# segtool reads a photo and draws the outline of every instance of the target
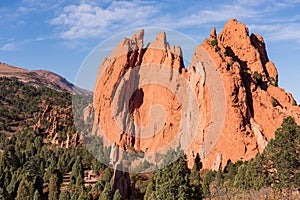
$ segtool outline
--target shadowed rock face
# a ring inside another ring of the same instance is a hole
[[[169,46],[165,33],[159,33],[153,42],[144,47],[143,42],[144,30],[139,31],[130,39],[126,38],[120,43],[108,58],[103,59],[98,74],[94,92],[94,100],[95,116],[94,133],[105,135],[112,143],[116,142],[124,151],[129,147],[139,150],[154,152],[166,145],[180,134],[178,141],[174,146],[184,143],[189,136],[189,132],[181,132],[182,113],[184,112],[183,104],[191,104],[190,99],[178,99],[174,93],[166,87],[155,84],[140,85],[141,77],[133,75],[132,71],[147,66],[155,69],[154,65],[167,66],[171,69],[169,74],[157,68],[157,72],[165,73],[165,79],[174,82],[174,77],[184,79],[191,87],[194,92],[198,109],[188,112],[192,115],[198,111],[200,117],[199,126],[193,142],[185,149],[191,165],[196,154],[202,155],[203,168],[224,167],[228,159],[233,161],[250,159],[263,150],[269,140],[274,137],[274,132],[280,125],[284,117],[292,116],[300,123],[300,110],[291,94],[287,93],[282,89],[277,87],[278,75],[275,65],[268,58],[263,38],[257,34],[249,35],[248,28],[243,24],[234,19],[226,23],[223,30],[218,34],[213,28],[209,39],[205,39],[195,50],[190,66],[187,70],[183,64],[182,53],[180,47]],[[148,113],[152,106],[158,104],[163,107],[165,118],[161,118],[162,114],[152,115]],[[142,126],[148,126],[153,133],[148,137],[143,137]],[[223,125],[213,132],[220,131],[220,135],[212,134],[214,123]],[[218,141],[210,147],[204,145],[215,139]],[[120,80],[124,81],[123,88],[117,90]],[[121,98],[115,104],[114,97],[117,93]],[[121,126],[116,122],[116,118],[122,116]],[[217,73],[219,78],[213,75],[213,73]],[[211,70],[213,65],[217,70]],[[160,124],[163,119],[164,124]]]

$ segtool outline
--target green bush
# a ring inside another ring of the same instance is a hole
[[[209,186],[212,181],[213,181],[216,176],[216,171],[208,171],[205,176],[203,182],[203,186],[202,184],[204,194],[209,195],[210,195],[210,193]]]
[[[261,82],[262,80],[262,74],[257,72],[256,70],[253,75],[256,79],[256,80]]]
[[[211,44],[214,48],[215,46],[215,52],[216,52],[220,51],[220,47],[218,45],[218,41],[215,39],[211,41]]]
[[[221,51],[220,50],[221,48],[217,45],[215,47],[215,52]]]
[[[278,87],[278,81],[273,77],[268,77],[268,80],[270,84],[276,87]]]
[[[279,102],[277,100],[277,98],[276,100],[273,96],[271,99],[272,106],[275,107],[279,105]]]
[[[214,46],[218,46],[218,41],[215,39],[211,41],[211,45]]]

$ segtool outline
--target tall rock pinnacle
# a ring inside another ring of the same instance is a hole
[[[180,133],[181,143],[189,136],[190,132],[181,132],[182,122],[183,104],[194,106],[189,100],[188,94],[184,100],[179,100],[171,90],[158,84],[143,84],[142,74],[136,75],[136,71],[147,69],[144,73],[146,78],[148,73],[148,79],[152,79],[150,71],[154,70],[156,74],[163,73],[167,84],[175,80],[184,79],[190,86],[194,92],[198,108],[188,113],[191,117],[198,112],[200,117],[198,132],[194,142],[185,150],[191,165],[197,153],[202,157],[202,161],[205,168],[225,167],[225,163],[229,160],[233,161],[250,159],[263,150],[270,139],[274,137],[274,132],[280,125],[284,117],[292,116],[300,123],[300,109],[291,95],[278,87],[278,73],[274,63],[269,60],[263,38],[257,34],[249,34],[248,27],[234,19],[224,24],[224,29],[219,32],[214,28],[209,37],[195,49],[191,64],[188,69],[184,67],[181,48],[168,44],[166,35],[163,31],[157,35],[155,39],[145,47],[143,45],[144,31],[140,30],[131,38],[122,40],[108,58],[104,59],[100,67],[94,93],[95,122],[94,129],[95,134],[103,135],[112,142],[116,142],[123,150],[133,149],[148,152],[154,152],[167,144]],[[216,143],[211,146],[209,152],[205,152],[206,145],[215,138],[212,132],[220,132]],[[148,111],[158,104],[165,109],[163,114],[155,115],[156,110]],[[143,138],[139,137],[144,134],[145,126],[151,136]],[[163,71],[165,66],[172,70]],[[193,121],[185,125],[192,126]],[[117,104],[114,100],[118,95]],[[121,123],[116,122],[120,117]],[[172,73],[178,73],[177,77]]]

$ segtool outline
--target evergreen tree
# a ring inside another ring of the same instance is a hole
[[[264,156],[266,157],[266,162],[268,169],[271,173],[272,182],[279,188],[285,188],[289,187],[294,186],[298,187],[300,182],[300,169],[299,171],[300,161],[299,155],[300,149],[300,128],[292,117],[288,117],[283,120],[282,126],[275,133],[275,139],[272,139],[267,146],[264,152]]]
[[[182,150],[176,149],[178,150],[169,150],[166,155],[162,163],[166,164],[170,163],[171,164],[155,172],[152,178],[152,182],[149,183],[153,185],[148,185],[146,194],[145,199],[149,198],[158,199],[192,199],[193,197],[191,192],[190,179],[190,171],[187,166],[186,156]]]
[[[16,151],[16,149],[14,145],[8,145],[3,152],[3,157],[5,166],[9,166],[13,171],[18,169],[17,168],[20,166],[20,161],[18,153],[18,151]]]
[[[35,190],[33,198],[33,200],[41,200],[42,199],[40,194],[38,190]]]
[[[59,194],[59,180],[58,175],[54,173],[50,176],[49,185],[49,192],[48,199],[51,200],[58,200]]]
[[[99,200],[108,200],[112,198],[110,184],[108,183],[107,182],[104,190],[103,190],[99,197]]]
[[[214,171],[208,171],[204,177],[202,186],[203,190],[203,192],[204,194],[209,196],[210,194],[210,190],[209,188],[210,184],[214,179],[216,175],[216,172]]]
[[[238,167],[244,162],[240,161],[235,162],[237,163],[232,163],[229,159],[224,169],[224,179],[233,182],[235,176],[238,172]]]
[[[104,169],[103,164],[95,158],[92,160],[92,169],[94,173],[99,175],[100,170],[103,169]]]
[[[178,161],[172,164],[173,179],[172,181],[174,185],[178,187],[178,199],[191,199],[190,196],[191,193],[189,185],[189,181],[190,171],[187,165],[187,163],[186,156],[182,150],[179,150],[179,156]]]
[[[78,194],[77,196],[76,192],[73,192],[71,196],[71,200],[78,200]]]
[[[113,197],[113,200],[122,200],[122,197],[119,191],[120,190],[116,190]]]
[[[60,172],[64,173],[68,171],[68,161],[67,163],[68,159],[66,153],[63,153],[62,156],[61,155],[58,161],[58,165],[57,163],[59,171],[62,171]]]
[[[190,179],[191,194],[191,198],[194,199],[200,199],[202,194],[202,190],[200,180],[201,182],[200,175],[200,171],[198,170],[197,163],[195,163],[191,171],[189,179]]]
[[[17,193],[16,200],[31,200],[32,198],[31,188],[30,187],[28,182],[24,179],[23,178],[19,185]]]
[[[82,192],[80,196],[79,195],[78,200],[89,200],[89,199],[88,195],[84,192]]]
[[[12,179],[12,175],[11,171],[10,171],[8,166],[6,166],[3,172],[4,173],[3,176],[3,184],[4,188],[7,188],[9,184],[11,183]],[[7,189],[5,190],[9,191]]]
[[[7,200],[7,195],[6,197],[5,191],[1,186],[0,188],[0,199],[3,200]]]
[[[60,193],[59,200],[71,200],[71,196],[69,191],[68,190],[64,190]]]
[[[300,173],[299,169],[300,163],[299,155],[300,149],[300,128],[292,117],[288,117],[283,120],[282,126],[275,133],[275,138],[270,140],[270,141],[262,154],[258,153],[255,158],[245,162],[238,162],[234,164],[228,163],[224,170],[226,179],[233,180],[233,186],[237,187],[244,190],[253,189],[258,190],[265,186],[273,186],[282,189],[284,188],[299,187],[300,177]]]
[[[249,189],[251,186],[250,180],[251,178],[249,177],[248,168],[246,164],[242,164],[238,169],[238,171],[237,175],[236,175],[234,180],[234,184],[233,184],[234,186],[244,190],[247,189]]]
[[[71,184],[76,184],[78,186],[83,184],[83,170],[81,161],[80,157],[77,157],[77,158],[72,168],[72,170],[70,178],[71,179],[70,184],[73,185]]]
[[[149,200],[154,199],[154,194],[155,190],[154,185],[156,183],[153,183],[153,177],[151,181],[150,179],[150,182],[147,187],[146,192],[144,196],[144,200]]]
[[[19,185],[19,179],[18,181],[19,174],[16,172],[15,172],[10,180],[7,181],[10,181],[9,185],[7,186],[7,190],[8,196],[12,199],[16,197]]]
[[[50,160],[50,165],[49,165],[45,174],[44,175],[44,180],[45,182],[50,180],[50,177],[55,173],[56,169],[56,165],[55,158],[53,156],[50,158],[51,162]]]
[[[190,178],[190,184],[192,185],[199,186],[200,184],[200,172],[197,168],[197,166],[195,163],[191,171]]]

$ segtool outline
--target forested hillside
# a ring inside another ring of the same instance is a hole
[[[72,96],[66,92],[59,92],[51,89],[24,84],[15,79],[0,78],[0,121],[1,125],[0,132],[0,199],[6,200],[15,199],[21,200],[30,199],[59,199],[63,200],[72,199],[96,200],[101,199],[122,199],[119,191],[112,190],[114,170],[101,162],[109,160],[110,147],[104,147],[102,139],[95,136],[86,136],[85,139],[96,143],[96,149],[88,149],[82,144],[62,145],[68,136],[75,135],[78,131],[74,124],[72,108]],[[201,159],[197,156],[193,169],[188,168],[186,154],[179,148],[168,151],[163,160],[166,166],[151,173],[141,174],[130,174],[130,184],[129,193],[130,199],[225,199],[279,199],[283,198],[295,199],[299,196],[300,168],[299,154],[300,150],[300,127],[292,117],[287,117],[275,134],[275,138],[270,141],[264,151],[249,161],[232,163],[228,161],[223,171],[210,171],[202,168]],[[76,100],[83,109],[90,102],[78,96]],[[53,126],[53,113],[56,113],[56,130],[50,135]],[[94,151],[100,151],[101,158],[96,159],[90,154]],[[80,121],[82,109],[78,109],[75,114],[76,120]],[[179,156],[176,162],[169,164],[175,155]],[[56,133],[60,133],[57,142],[53,142]],[[141,167],[147,168],[150,164],[145,161]],[[52,112],[45,112],[46,107],[51,107]],[[44,112],[45,116],[40,118]]]

